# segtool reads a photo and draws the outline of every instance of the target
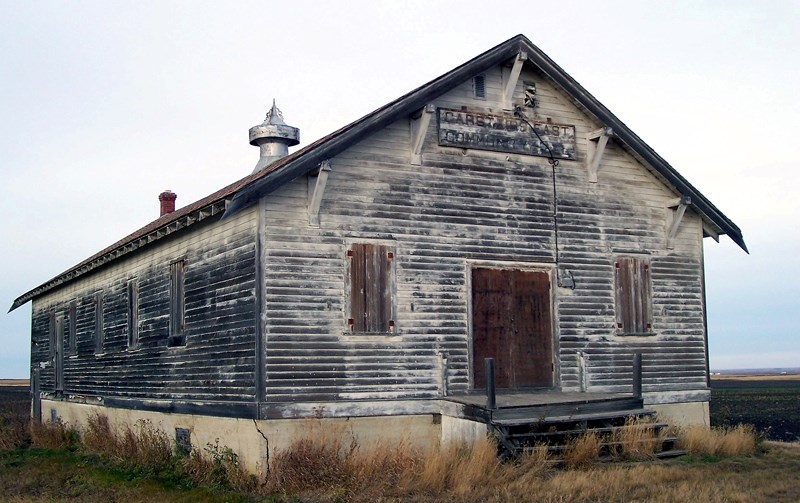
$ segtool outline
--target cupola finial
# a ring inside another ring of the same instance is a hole
[[[249,129],[249,144],[260,147],[260,157],[253,172],[257,172],[288,154],[288,147],[299,144],[299,129],[288,125],[284,121],[282,112],[277,108],[275,99],[273,99],[272,107],[267,113],[263,123]]]

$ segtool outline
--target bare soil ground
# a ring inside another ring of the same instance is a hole
[[[758,379],[748,376],[742,379],[719,378],[712,379],[712,390],[710,406],[712,426],[733,426],[739,424],[749,424],[754,426],[758,434],[769,440],[792,442],[800,440],[800,379],[781,379],[782,376],[769,375]]]

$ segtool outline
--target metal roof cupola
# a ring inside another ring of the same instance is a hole
[[[288,155],[288,147],[297,145],[299,141],[299,129],[288,125],[284,121],[282,113],[277,107],[273,98],[272,108],[268,112],[263,123],[249,129],[249,144],[260,147],[260,157],[253,172],[257,172],[276,161]]]

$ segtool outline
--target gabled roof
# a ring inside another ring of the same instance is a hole
[[[517,35],[454,69],[344,127],[314,142],[258,172],[250,175],[198,201],[162,217],[124,238],[79,264],[16,299],[10,311],[42,294],[163,237],[224,211],[223,219],[234,215],[284,184],[317,168],[324,161],[336,155],[360,140],[400,119],[407,117],[473,76],[512,59],[521,51],[527,54],[527,64],[532,64],[559,86],[587,113],[605,126],[612,129],[617,140],[667,184],[673,187],[682,196],[688,196],[695,211],[720,234],[726,234],[747,253],[747,248],[739,228],[629,128],[537,47],[523,35]]]

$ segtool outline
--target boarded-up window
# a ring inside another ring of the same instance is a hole
[[[73,355],[77,353],[77,304],[75,300],[69,303],[68,314],[68,342],[69,340],[68,349],[68,354]]]
[[[180,260],[170,264],[170,324],[169,331],[168,346],[185,346],[185,260]]]
[[[128,349],[134,349],[138,347],[139,331],[138,321],[139,301],[139,289],[137,279],[130,279],[127,285],[127,296],[128,300],[127,311],[127,315],[128,324],[127,328],[128,332]]]
[[[473,78],[473,85],[474,97],[480,99],[486,99],[486,95],[485,76],[483,75],[478,75]]]
[[[95,312],[95,348],[94,350],[96,354],[103,353],[104,337],[103,309],[104,303],[104,299],[103,292],[101,291],[96,293],[94,306]]]
[[[54,358],[56,351],[56,316],[54,312],[50,312],[48,315],[48,358]]]
[[[54,381],[56,391],[63,391],[64,383],[64,375],[65,325],[65,321],[63,315],[56,316],[55,330],[56,332],[55,357],[55,383]]]
[[[652,332],[651,290],[649,264],[648,259],[632,257],[619,257],[615,263],[616,320],[617,326],[617,333],[626,335],[647,334]]]
[[[384,245],[359,243],[352,245],[348,251],[349,267],[350,306],[349,327],[352,332],[369,333],[386,333],[394,331],[393,308],[393,293],[394,287],[393,263],[394,255],[390,247]]]

